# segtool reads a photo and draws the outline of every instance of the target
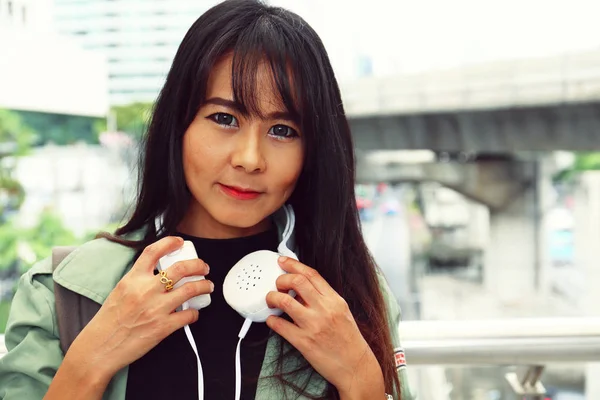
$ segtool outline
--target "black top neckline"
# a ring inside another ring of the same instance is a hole
[[[227,246],[242,242],[252,245],[254,243],[262,243],[273,236],[277,228],[273,227],[269,229],[258,233],[245,236],[226,238],[210,238],[195,236],[181,232],[176,232],[175,235],[200,245],[217,245],[221,244]]]

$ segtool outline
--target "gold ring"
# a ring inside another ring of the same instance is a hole
[[[173,281],[167,277],[166,271],[162,270],[161,272],[160,270],[160,281],[165,287],[166,291],[169,291],[173,289]]]

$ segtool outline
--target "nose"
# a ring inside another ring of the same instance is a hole
[[[254,128],[250,128],[238,133],[235,148],[231,158],[232,166],[237,169],[242,169],[248,173],[253,173],[265,171],[266,166],[266,162],[261,145],[261,135],[258,126]]]

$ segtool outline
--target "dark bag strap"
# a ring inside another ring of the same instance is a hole
[[[54,281],[54,288],[56,307],[56,313],[61,350],[66,354],[71,344],[83,329],[100,309],[101,305],[86,297],[72,291],[60,285]],[[58,266],[76,247],[68,247],[54,247],[52,250],[52,271],[54,271]]]

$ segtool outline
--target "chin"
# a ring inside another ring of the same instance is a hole
[[[253,213],[245,212],[242,210],[233,210],[235,211],[221,214],[220,218],[216,218],[221,224],[241,229],[249,229],[257,226],[261,224],[268,216],[260,213]]]

